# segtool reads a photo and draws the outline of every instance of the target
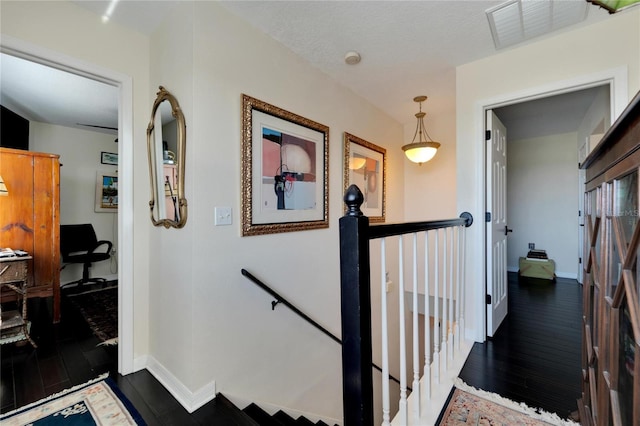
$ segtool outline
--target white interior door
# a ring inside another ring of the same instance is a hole
[[[487,166],[486,201],[486,210],[490,215],[490,219],[486,223],[487,244],[486,253],[486,268],[487,272],[486,283],[487,305],[487,336],[493,336],[508,312],[507,252],[507,235],[510,231],[507,226],[506,191],[506,169],[507,165],[506,150],[506,128],[492,111],[488,110],[486,114],[486,128],[489,132],[486,148]]]

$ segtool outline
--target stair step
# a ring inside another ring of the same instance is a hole
[[[297,426],[313,426],[316,425],[305,417],[301,416],[296,419],[295,424]]]
[[[279,420],[273,417],[254,403],[252,403],[245,408],[241,410],[247,414],[261,426],[287,426],[287,424],[283,423]]]
[[[314,423],[305,417],[301,416],[295,419],[280,409],[272,416],[253,402],[241,410],[237,407],[223,395],[219,393],[215,400],[221,405],[226,405],[233,408],[237,413],[233,419],[230,418],[229,424],[240,426],[330,426],[320,420]]]
[[[221,393],[218,393],[213,401],[213,405],[209,404],[201,408],[194,413],[195,416],[201,416],[205,419],[215,417],[216,423],[237,426],[261,426],[248,415],[241,410]],[[215,416],[211,411],[212,409],[215,413]]]
[[[285,425],[296,425],[296,420],[280,409],[279,411],[274,414],[273,417],[274,418],[281,422]]]

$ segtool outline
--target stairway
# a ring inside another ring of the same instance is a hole
[[[324,421],[319,421],[315,423],[302,416],[295,419],[281,410],[271,415],[254,403],[252,403],[243,409],[241,409],[236,406],[222,394],[218,393],[216,396],[216,401],[219,406],[226,406],[229,418],[228,421],[232,424],[238,426],[329,426]]]

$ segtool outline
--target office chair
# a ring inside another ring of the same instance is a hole
[[[81,279],[67,284],[76,284],[80,285],[91,282],[104,282],[105,278],[89,278],[89,269],[93,263],[109,259],[111,255],[112,244],[110,241],[102,240],[98,241],[92,224],[60,225],[60,246],[62,262],[65,264],[62,269],[68,264],[77,263],[83,264],[83,274]],[[106,246],[106,250],[95,251],[102,246]]]

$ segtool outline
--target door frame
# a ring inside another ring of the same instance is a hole
[[[628,71],[626,66],[604,70],[593,74],[578,76],[515,92],[500,94],[494,97],[477,102],[476,106],[475,121],[479,127],[477,133],[478,137],[477,141],[482,144],[483,155],[476,159],[476,168],[481,171],[481,185],[477,185],[479,193],[477,200],[482,203],[483,212],[486,205],[486,185],[487,173],[486,166],[487,148],[485,138],[486,130],[486,112],[490,110],[511,105],[567,93],[575,91],[610,84],[611,124],[621,114],[629,102],[628,87]],[[482,290],[478,295],[475,308],[477,323],[482,325],[482,330],[476,330],[478,341],[486,341],[487,337],[486,280],[487,274],[486,227],[480,234],[481,241],[477,247],[482,247],[483,261],[479,266],[482,270],[476,272],[484,277]]]
[[[118,142],[119,206],[117,215],[118,219],[118,314],[118,371],[124,375],[134,372],[133,332],[134,328],[133,313],[133,82],[131,77],[116,71],[98,66],[58,52],[5,35],[3,35],[0,45],[0,52],[102,82],[118,88]]]

